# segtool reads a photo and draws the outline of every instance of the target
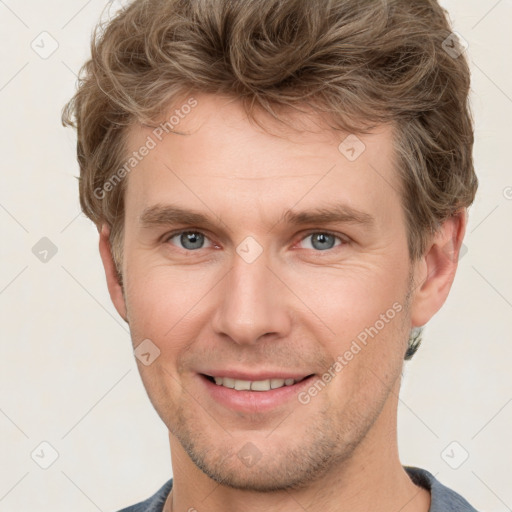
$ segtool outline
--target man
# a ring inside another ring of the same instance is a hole
[[[472,163],[473,129],[468,106],[469,68],[443,11],[435,0],[361,2],[357,0],[136,0],[93,36],[92,56],[83,69],[79,91],[63,112],[64,123],[77,125],[81,207],[101,232],[99,246],[112,302],[129,327],[141,377],[150,400],[169,431],[173,477],[151,498],[124,511],[354,511],[373,510],[410,512],[475,511],[467,501],[441,484],[426,470],[401,466],[397,446],[397,408],[403,362],[417,351],[421,329],[440,308],[449,294],[477,182]]]

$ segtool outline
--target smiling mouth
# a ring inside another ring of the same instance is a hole
[[[277,378],[255,381],[242,380],[226,377],[215,377],[204,374],[201,374],[211,382],[217,385],[238,391],[251,391],[264,392],[288,386],[292,386],[314,375],[312,374],[299,379],[281,379]]]

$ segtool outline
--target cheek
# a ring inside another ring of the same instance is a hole
[[[127,274],[126,285],[126,301],[132,335],[135,344],[137,340],[148,338],[154,340],[155,343],[164,345],[167,351],[171,340],[173,348],[179,346],[180,333],[188,332],[196,324],[195,320],[201,308],[201,302],[210,287],[207,276],[185,269],[177,270],[164,265],[157,266],[143,265],[137,266],[133,265]]]
[[[337,269],[328,273],[317,272],[303,275],[301,284],[297,289],[297,294],[306,299],[307,306],[332,330],[331,334],[339,340],[349,340],[356,337],[359,333],[372,326],[377,322],[380,327],[383,320],[387,325],[400,316],[405,307],[404,300],[406,292],[403,272],[385,270],[383,266],[375,266],[353,268]],[[385,319],[380,320],[383,314]],[[294,279],[290,274],[289,279]]]
[[[330,373],[336,375],[332,389],[347,401],[354,396],[363,401],[372,400],[372,395],[379,396],[383,383],[390,386],[402,366],[407,334],[407,308],[405,302],[406,290],[404,277],[395,270],[394,274],[374,271],[331,280],[321,297],[314,306],[319,315],[335,334],[330,333],[328,337],[332,342],[323,346],[329,353],[329,360],[340,363],[330,369]]]

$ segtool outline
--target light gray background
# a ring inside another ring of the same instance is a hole
[[[110,302],[97,247],[99,238],[93,224],[79,213],[74,131],[60,126],[60,109],[74,92],[77,71],[88,55],[90,33],[105,5],[105,0],[50,0],[44,1],[0,0],[0,104],[2,185],[0,189],[1,260],[0,273],[1,354],[0,359],[0,511],[113,511],[148,497],[172,475],[166,428],[152,407],[142,385],[132,353],[128,330]],[[511,362],[512,274],[510,270],[512,202],[510,123],[512,115],[512,79],[510,53],[512,46],[512,0],[444,0],[456,29],[468,42],[472,73],[472,102],[476,125],[475,163],[481,186],[472,209],[465,243],[467,247],[447,303],[427,326],[422,348],[406,367],[399,411],[399,435],[402,463],[426,468],[466,497],[477,509],[493,512],[512,510],[512,409]],[[42,237],[48,237],[59,251],[44,264],[31,250]],[[58,459],[46,470],[36,463],[50,462],[50,449],[39,444],[46,440],[58,453]],[[52,38],[59,44],[55,52],[43,59],[30,45],[43,52],[51,50]],[[466,451],[470,456],[457,470],[449,467],[460,464]]]

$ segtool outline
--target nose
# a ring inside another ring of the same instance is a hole
[[[291,306],[288,302],[291,294],[278,276],[264,250],[256,260],[249,263],[237,254],[234,255],[232,269],[222,281],[221,298],[217,304],[212,323],[215,334],[228,336],[232,341],[238,344],[256,344],[264,335],[272,335],[278,338],[288,336],[291,326],[290,314]]]

